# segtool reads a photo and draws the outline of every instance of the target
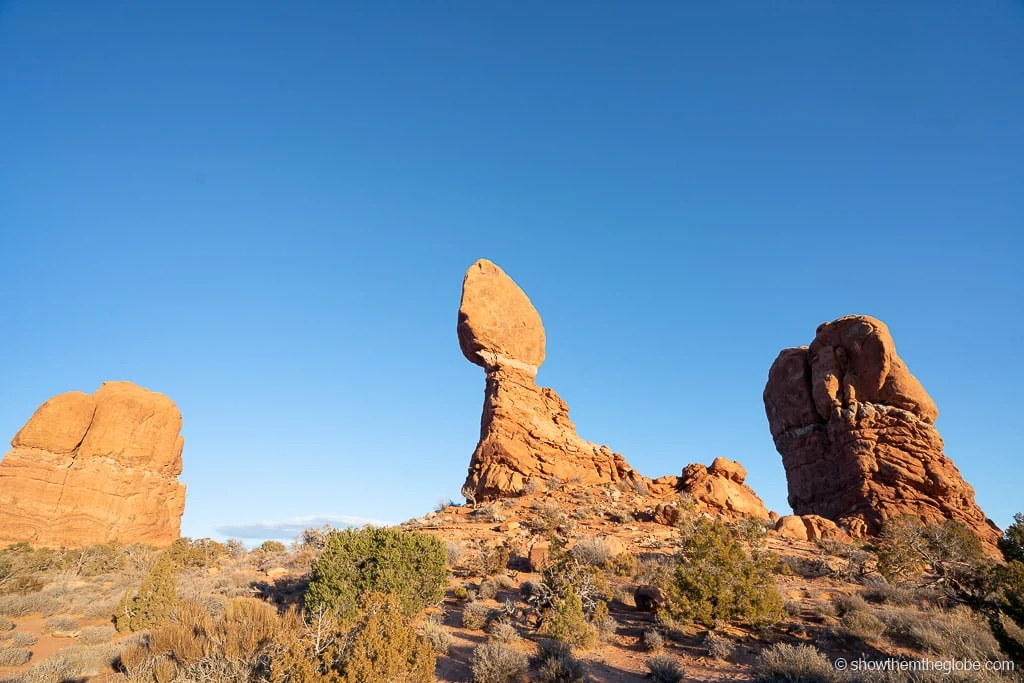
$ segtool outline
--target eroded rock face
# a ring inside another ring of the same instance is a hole
[[[481,259],[471,266],[465,276],[458,318],[458,338],[465,357],[486,370],[486,383],[480,440],[472,458],[462,494],[478,501],[521,493],[528,480],[549,481],[556,478],[586,484],[616,481],[632,472],[623,457],[607,448],[581,439],[568,415],[568,406],[552,389],[538,387],[534,378],[545,357],[545,335],[540,316],[524,292],[497,265]]]
[[[167,545],[180,536],[180,520],[184,509],[185,487],[176,480],[182,469],[181,415],[171,399],[128,382],[107,382],[92,396],[75,391],[59,395],[45,402],[11,441],[12,449],[0,462],[0,543],[27,541],[34,545],[74,547],[110,541],[140,542],[158,546]]]
[[[810,346],[782,350],[772,366],[763,397],[771,432],[786,469],[790,504],[797,515],[818,515],[839,523],[852,533],[877,533],[886,519],[910,513],[932,524],[951,518],[968,526],[991,550],[1000,532],[975,503],[973,489],[962,478],[954,463],[943,454],[943,442],[934,424],[939,412],[931,398],[898,356],[891,335],[882,321],[866,316],[848,316],[820,326]]]
[[[687,495],[699,505],[699,511],[734,520],[750,517],[758,519],[768,519],[770,514],[763,502],[750,487],[745,484],[746,469],[738,462],[718,456],[709,467],[698,463],[687,465],[679,477],[671,476],[661,477],[650,482],[650,490],[654,497],[676,499],[679,494]],[[682,511],[675,500],[655,506],[653,513],[653,521],[670,526],[676,526],[682,518]]]

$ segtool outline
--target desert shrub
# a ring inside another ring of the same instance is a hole
[[[462,614],[461,621],[463,627],[472,630],[479,630],[484,628],[490,617],[491,611],[487,606],[477,602],[471,602],[464,607]]]
[[[534,495],[538,493],[542,490],[542,486],[537,479],[532,478],[527,480],[523,487],[523,493],[526,495]]]
[[[598,633],[596,628],[588,622],[580,596],[570,589],[561,597],[557,599],[553,607],[550,619],[544,625],[546,633],[559,640],[571,646],[586,649],[592,647],[598,639]]]
[[[869,610],[867,603],[861,595],[856,593],[852,594],[843,594],[835,597],[833,603],[839,615],[844,615],[853,612]]]
[[[926,610],[904,607],[887,607],[877,609],[877,615],[885,624],[891,636],[917,649],[955,659],[984,660],[999,660],[1000,649],[986,622],[976,613],[964,606],[959,606],[951,610],[933,609]]]
[[[997,602],[1000,610],[1013,620],[1019,627],[1024,628],[1024,561],[1012,560],[1004,566],[996,568],[993,574],[994,591],[997,597]]]
[[[270,653],[269,670],[271,683],[341,683],[345,658],[344,648],[349,630],[343,626],[324,607],[304,617],[293,606],[282,618],[282,627],[275,646]]]
[[[834,578],[848,582],[852,582],[860,579],[869,573],[869,566],[873,560],[873,555],[860,547],[833,539],[823,538],[817,542],[818,547],[830,556],[844,560],[843,564],[838,565],[833,562],[823,562]]]
[[[489,577],[503,572],[507,569],[511,554],[510,549],[504,545],[496,547],[484,547],[472,555],[468,564],[471,572],[475,575]]]
[[[813,646],[804,644],[796,646],[780,643],[763,650],[760,654],[755,665],[755,674],[757,683],[830,683],[838,678],[827,657]]]
[[[423,532],[405,532],[391,528],[364,528],[331,532],[320,556],[313,565],[311,579],[305,598],[307,609],[315,611],[321,605],[335,612],[345,620],[355,615],[362,596],[372,591],[380,591],[396,595],[405,614],[411,616],[430,604],[442,600],[448,579],[445,548],[438,539]]]
[[[649,659],[645,663],[649,671],[651,679],[657,683],[679,683],[684,680],[685,672],[675,659],[666,655],[659,655]]]
[[[99,669],[112,665],[117,662],[119,646],[114,643],[94,646],[74,646],[61,650],[41,663],[32,666],[20,676],[19,683],[67,683],[83,681]]]
[[[771,524],[769,520],[749,516],[745,516],[734,523],[732,527],[738,538],[749,545],[756,547],[763,543],[767,536],[769,528],[775,528]]]
[[[634,577],[638,584],[655,585],[660,585],[666,581],[671,574],[674,562],[672,557],[661,555],[652,555],[648,554],[639,559],[639,565]]]
[[[858,638],[866,642],[873,642],[878,640],[884,632],[886,627],[884,622],[868,610],[853,610],[845,613],[839,621],[842,634]]]
[[[542,581],[532,582],[527,601],[533,609],[541,613],[548,608],[557,608],[559,603],[571,593],[575,595],[582,604],[584,615],[589,617],[600,601],[606,602],[614,597],[614,591],[603,572],[596,567],[582,564],[570,554],[564,552],[558,544],[552,544],[548,565],[542,570]]]
[[[527,656],[511,647],[500,643],[485,643],[475,648],[472,655],[470,664],[474,683],[516,683],[527,670],[528,662]]]
[[[583,683],[586,679],[586,674],[582,663],[573,656],[571,647],[558,641],[546,641],[541,644],[538,654],[533,663],[537,671],[535,680],[541,683]]]
[[[506,591],[515,587],[515,583],[512,578],[505,574],[498,574],[492,579],[498,588]]]
[[[713,659],[723,661],[731,659],[735,653],[735,648],[732,643],[728,639],[713,632],[708,632],[702,642],[702,647],[707,656]]]
[[[15,647],[0,647],[0,666],[7,667],[13,667],[20,666],[26,663],[30,660],[32,655],[31,651],[25,648]]]
[[[606,539],[597,537],[585,537],[577,540],[570,552],[573,557],[582,564],[602,568],[606,565],[613,555],[611,546]]]
[[[464,556],[466,548],[462,543],[447,541],[445,544],[446,559],[448,567],[455,567]]]
[[[657,629],[649,628],[642,633],[641,640],[641,644],[644,649],[648,651],[655,652],[661,651],[664,647],[664,637]]]
[[[68,616],[57,616],[47,619],[44,625],[44,632],[52,634],[72,632],[79,630],[79,623],[75,618]]]
[[[14,622],[6,617],[0,616],[0,632],[6,632],[4,631],[14,630],[15,626]]]
[[[477,508],[471,513],[474,518],[478,518],[489,523],[500,523],[505,521],[505,516],[503,515],[495,504],[491,503]]]
[[[422,632],[425,639],[429,643],[436,654],[443,655],[447,654],[451,645],[452,637],[442,624],[437,620],[430,618],[425,621],[422,627]]]
[[[948,520],[938,525],[926,525],[914,516],[901,516],[887,521],[880,532],[878,544],[878,570],[890,582],[938,586],[958,596],[974,596],[982,590],[979,580],[983,573],[984,554],[979,539],[959,522]]]
[[[177,569],[205,568],[213,566],[219,558],[228,555],[228,549],[222,544],[209,538],[197,539],[183,537],[176,540],[166,549],[164,553]]]
[[[260,656],[271,644],[280,626],[280,620],[275,609],[268,604],[255,598],[247,597],[232,599],[224,612],[216,622],[213,631],[217,642],[225,658],[233,662],[239,662],[254,668]]]
[[[225,681],[253,681],[265,673],[270,656],[277,649],[282,631],[280,618],[272,607],[254,598],[247,597],[230,600],[225,610],[215,621],[198,600],[181,601],[176,607],[166,623],[152,630],[144,641],[126,646],[121,652],[119,668],[132,680],[159,681],[183,680]]]
[[[1024,514],[1018,513],[1014,515],[1014,522],[1008,526],[999,540],[998,545],[1003,555],[1006,562],[1024,562]]]
[[[682,547],[676,557],[671,575],[663,584],[669,602],[664,613],[667,617],[695,621],[711,627],[717,621],[742,621],[754,624],[767,624],[777,622],[783,615],[783,601],[774,584],[771,571],[774,561],[770,556],[759,553],[749,555],[734,532],[724,522],[701,517],[688,524],[683,534]]]
[[[136,595],[126,594],[121,602],[115,615],[115,625],[118,631],[135,631],[154,628],[166,623],[178,602],[176,590],[176,575],[177,561],[174,556],[164,553],[143,580]]]
[[[467,600],[469,596],[468,589],[464,586],[458,586],[453,591],[453,597],[458,600]]]
[[[80,630],[79,642],[84,645],[97,645],[107,643],[111,641],[116,633],[116,629],[108,624],[103,625],[86,627]]]
[[[436,656],[430,644],[410,625],[398,595],[372,592],[364,595],[362,615],[349,638],[345,653],[344,676],[345,683],[385,683],[398,680],[408,683],[431,683],[434,679]]]
[[[497,594],[497,588],[495,584],[489,581],[483,581],[479,584],[478,595],[481,599],[494,599]]]
[[[926,589],[915,588],[910,586],[877,581],[868,584],[860,591],[860,595],[868,601],[879,604],[904,606],[919,605],[925,602],[936,602],[942,597],[939,593]]]
[[[10,638],[10,646],[15,647],[29,647],[36,644],[37,638],[34,634],[22,631],[15,631]]]
[[[285,544],[279,541],[273,540],[266,540],[259,546],[259,550],[265,553],[282,553],[287,551]]]
[[[30,593],[28,594],[18,594],[0,595],[0,616],[15,617],[20,617],[32,614],[39,614],[43,616],[51,616],[60,608],[60,602],[51,596],[40,593]]]
[[[634,577],[639,569],[639,561],[633,553],[624,552],[613,556],[605,563],[605,569],[612,574],[616,576],[627,577]]]
[[[518,631],[511,623],[502,620],[495,622],[490,631],[490,636],[493,641],[507,644],[517,641],[520,637]]]

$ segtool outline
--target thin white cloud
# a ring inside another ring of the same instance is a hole
[[[319,516],[305,516],[277,521],[265,521],[224,525],[216,528],[217,533],[224,536],[244,540],[291,540],[297,537],[307,528],[318,528],[328,524],[334,528],[361,527],[365,525],[380,526],[390,526],[394,523],[385,521],[355,516],[341,515],[321,515]]]

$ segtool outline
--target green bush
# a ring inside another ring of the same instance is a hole
[[[1015,561],[1024,562],[1024,514],[1018,513],[1014,515],[1014,521],[1004,532],[1003,536],[999,540],[998,545],[1006,561],[1009,562]]]
[[[1019,626],[1024,629],[1024,562],[1015,560],[997,569],[995,574],[999,600],[1001,610]]]
[[[551,617],[545,624],[545,629],[548,634],[565,644],[582,649],[591,648],[597,641],[598,636],[597,629],[587,620],[581,598],[574,590],[570,589],[560,598],[554,604]]]
[[[410,617],[430,604],[438,602],[443,598],[449,575],[446,566],[446,552],[442,543],[434,537],[421,532],[404,532],[398,529],[367,527],[357,530],[330,531],[321,555],[313,564],[311,580],[305,598],[307,610],[314,612],[322,607],[330,610],[346,621],[354,617],[363,596],[372,591],[379,591],[397,596],[403,613]]]
[[[771,556],[758,552],[752,556],[748,554],[738,536],[724,522],[701,517],[687,525],[682,538],[682,546],[675,559],[670,575],[662,582],[669,602],[659,617],[695,621],[711,628],[718,621],[741,621],[758,625],[776,623],[784,614],[782,598],[775,586],[771,571],[776,561]]]
[[[168,557],[175,567],[179,569],[204,568],[213,566],[219,558],[228,555],[229,551],[225,545],[208,538],[194,540],[187,537],[183,537],[178,539],[167,548],[164,554]]]
[[[392,681],[402,681],[406,683],[431,683],[434,679],[436,656],[430,644],[416,632],[407,619],[397,595],[377,592],[371,592],[364,595],[364,610],[355,628],[349,635],[349,644],[346,649],[343,680],[347,683],[388,683]]]
[[[260,550],[266,553],[279,553],[286,552],[287,548],[283,542],[272,540],[268,540],[259,545],[259,550]]]
[[[115,625],[118,631],[135,631],[156,628],[167,622],[178,603],[178,597],[176,591],[176,573],[177,565],[174,556],[168,553],[163,553],[143,580],[136,595],[126,594],[115,615]]]

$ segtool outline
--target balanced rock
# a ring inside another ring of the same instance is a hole
[[[12,448],[0,462],[0,543],[27,541],[33,545],[74,547],[111,541],[145,543],[157,546],[167,545],[179,537],[186,489],[177,479],[182,467],[181,413],[169,398],[127,382],[106,382],[91,396],[76,391],[58,395],[43,404],[11,441]]]
[[[548,482],[556,479],[587,484],[614,482],[632,473],[622,456],[605,447],[581,439],[568,415],[568,406],[554,391],[536,385],[536,375],[545,358],[545,334],[540,316],[520,287],[496,265],[486,260],[479,260],[468,269],[463,284],[457,331],[461,349],[466,358],[486,371],[486,384],[480,439],[472,457],[467,478],[462,490],[467,498],[479,501],[521,493],[529,480]]]
[[[881,321],[867,316],[848,316],[820,325],[810,346],[783,350],[772,365],[763,397],[770,429],[786,470],[790,504],[797,515],[818,515],[838,523],[854,534],[876,534],[887,519],[906,514],[917,516],[929,524],[956,519],[976,534],[991,552],[1000,532],[975,503],[973,488],[964,481],[954,463],[944,455],[942,438],[934,425],[939,410],[896,352],[889,330]]]

